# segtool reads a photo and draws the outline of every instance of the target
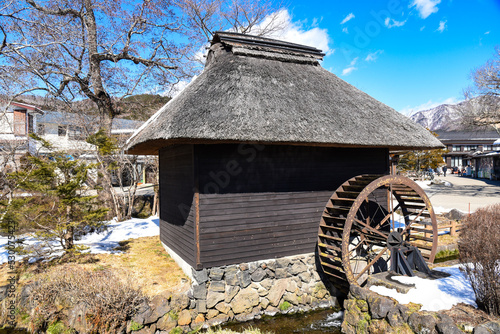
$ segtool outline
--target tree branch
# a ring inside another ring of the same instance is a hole
[[[27,3],[37,10],[49,15],[64,16],[70,15],[76,18],[82,18],[82,12],[70,8],[64,9],[59,8],[56,10],[52,10],[45,7],[43,7],[39,5],[33,0],[26,0]]]

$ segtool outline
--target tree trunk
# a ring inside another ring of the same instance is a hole
[[[99,46],[96,20],[92,0],[84,0],[84,5],[86,11],[84,21],[88,31],[89,64],[89,71],[93,88],[92,100],[97,104],[100,116],[100,128],[104,130],[107,135],[111,137],[111,124],[115,114],[115,109],[111,98],[104,88],[101,73],[101,64],[98,57],[99,55],[98,44]]]
[[[74,228],[73,226],[69,226],[64,236],[64,242],[63,249],[68,250],[70,250],[74,248]]]
[[[155,216],[158,214],[158,199],[159,199],[158,195],[158,191],[155,186],[155,192],[153,202],[152,215]]]

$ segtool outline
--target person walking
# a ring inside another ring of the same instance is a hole
[[[444,177],[446,177],[447,168],[446,164],[444,167],[443,165],[443,169],[442,167]]]

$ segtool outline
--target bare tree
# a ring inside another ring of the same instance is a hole
[[[285,22],[279,20],[279,16],[282,9],[282,5],[266,0],[232,0],[228,1],[220,0],[176,0],[176,3],[190,19],[190,23],[195,27],[195,37],[204,38],[205,41],[210,40],[216,31],[228,30],[245,34],[252,34],[261,36],[265,35],[269,35],[284,29]]]
[[[192,60],[197,52],[215,30],[233,30],[244,33],[257,32],[261,34],[279,29],[274,20],[279,8],[267,0],[136,0],[9,0],[0,5],[0,94],[15,96],[31,93],[53,97],[66,101],[91,100],[101,117],[101,127],[109,132],[111,119],[120,113],[117,102],[122,97],[138,93],[156,91],[160,86],[164,90],[181,80],[188,78],[200,69]],[[76,108],[74,104],[67,108]]]
[[[0,17],[2,21],[0,61],[2,81],[9,87],[16,86],[16,95],[37,92],[67,101],[88,99],[93,102],[101,117],[101,127],[109,131],[110,120],[118,114],[115,99],[138,91],[148,91],[158,86],[167,86],[190,75],[187,64],[190,47],[189,43],[179,42],[183,40],[184,27],[168,1],[160,0],[148,0],[133,2],[125,0],[50,0],[9,1],[0,10]]]
[[[473,81],[473,86],[466,89],[464,93],[467,102],[461,105],[460,112],[462,117],[462,121],[466,127],[475,127],[492,127],[500,133],[500,47],[496,47],[494,56],[479,68],[474,69],[471,73],[471,77]]]

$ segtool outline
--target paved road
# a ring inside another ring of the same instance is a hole
[[[445,177],[439,177],[438,179],[444,180],[452,184],[452,186],[431,185],[425,190],[430,199],[432,204],[437,212],[442,208],[447,210],[455,208],[465,212],[469,212],[469,205],[471,213],[478,208],[492,204],[500,203],[500,181],[494,181],[483,179],[475,179],[468,177],[463,177],[455,175],[448,175]]]

